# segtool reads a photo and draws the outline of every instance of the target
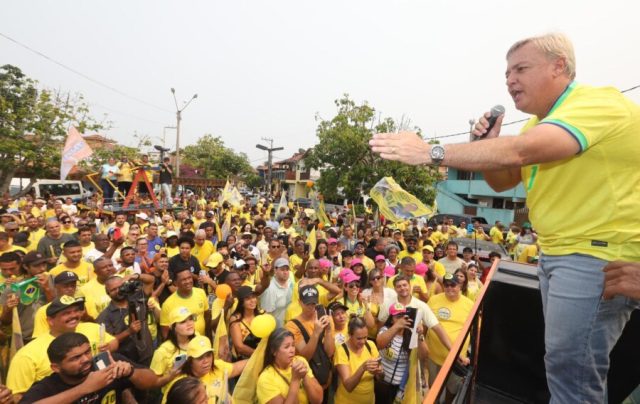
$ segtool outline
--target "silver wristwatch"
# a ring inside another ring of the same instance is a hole
[[[443,146],[442,145],[434,144],[431,148],[430,154],[431,162],[432,165],[440,165],[444,159],[445,154],[445,150]]]

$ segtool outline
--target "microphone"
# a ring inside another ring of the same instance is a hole
[[[471,142],[476,141],[482,139],[484,139],[494,126],[499,116],[504,115],[506,109],[501,105],[495,105],[490,111],[490,116],[488,119],[489,125],[487,129],[486,133],[481,136],[477,136],[471,135]]]

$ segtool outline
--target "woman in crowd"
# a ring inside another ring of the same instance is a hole
[[[445,254],[444,248],[441,246],[439,245],[435,247],[435,249],[434,256],[435,260],[439,260],[443,258],[444,258]]]
[[[384,373],[382,378],[375,383],[375,402],[381,404],[392,403],[395,398],[402,380],[406,372],[411,370],[409,368],[410,360],[409,362],[410,351],[404,337],[404,331],[411,328],[411,322],[406,315],[406,307],[399,303],[394,303],[389,310],[389,316],[383,327],[381,327],[376,340],[377,347],[380,351],[381,361]],[[416,330],[419,335],[419,341],[418,350],[420,358],[426,358],[428,351],[424,337],[421,323]]]
[[[218,359],[214,359],[210,338],[200,335],[195,337],[188,343],[187,352],[188,358],[181,369],[182,375],[197,378],[204,384],[209,402],[218,403],[230,398],[230,393],[228,390],[228,379],[239,376],[242,372],[248,360],[231,363]],[[174,379],[174,381],[168,385],[167,390],[171,389],[173,384],[180,379]]]
[[[208,404],[209,402],[206,389],[203,383],[198,379],[194,377],[185,377],[176,381],[168,391],[166,400],[166,404]]]
[[[459,268],[454,272],[454,276],[456,276],[459,284],[461,285],[461,294],[469,298],[468,293],[468,277],[467,270],[463,267]]]
[[[467,295],[470,299],[475,301],[476,297],[480,290],[483,286],[482,282],[477,278],[478,270],[478,266],[472,263],[468,265],[467,270],[468,280],[467,291]]]
[[[369,306],[369,299],[364,297],[360,293],[360,277],[354,273],[351,269],[345,269],[340,273],[340,277],[343,287],[343,296],[336,300],[348,308],[348,312],[349,316],[363,317],[366,322],[367,327],[371,328],[375,328],[375,321]]]
[[[379,352],[375,345],[367,339],[368,333],[367,324],[360,317],[355,317],[350,320],[348,325],[349,339],[344,344],[336,347],[334,362],[339,379],[335,403],[364,404],[370,404],[374,402],[374,376],[382,374],[383,370],[380,361]]]
[[[391,229],[385,226],[384,226],[382,230],[382,232],[381,236],[384,238],[391,238],[392,236],[392,234]]]
[[[382,271],[376,267],[369,274],[369,287],[361,292],[362,297],[369,300],[369,305],[373,318],[377,319],[381,307],[389,307],[397,298],[396,292],[392,289],[384,287],[385,283],[385,277],[383,271]],[[369,336],[375,339],[377,333],[377,329],[375,326],[369,329]]]
[[[322,402],[323,395],[322,388],[311,372],[307,361],[303,357],[295,355],[295,348],[293,334],[284,328],[277,328],[269,337],[266,347],[263,368],[257,382],[257,399],[260,404],[292,404],[296,403],[305,404],[318,404]]]
[[[176,358],[181,355],[186,356],[189,342],[195,337],[195,324],[193,314],[185,307],[176,307],[170,314],[169,319],[171,323],[167,338],[157,349],[154,353],[150,366],[150,368],[156,375],[161,376],[168,374],[173,368]],[[163,393],[168,390],[168,386],[162,389]]]
[[[387,266],[391,266],[395,268],[398,268],[400,260],[398,259],[398,255],[400,251],[399,247],[395,244],[392,243],[387,246],[385,250],[385,254],[387,258]]]
[[[350,265],[351,270],[359,277],[360,286],[360,290],[362,290],[368,286],[368,275],[363,263],[361,259],[357,258],[352,258]]]
[[[238,303],[236,309],[230,318],[230,333],[233,347],[232,350],[234,361],[248,359],[254,351],[261,339],[257,337],[251,332],[250,326],[254,318],[261,313],[257,306],[257,297],[252,288],[248,286],[241,286],[237,292]]]
[[[334,326],[333,335],[334,333],[335,346],[337,347],[346,342],[348,338],[348,331],[347,327],[348,323],[348,308],[342,304],[338,301],[333,301],[335,302],[330,303],[327,308],[329,313],[332,317]]]
[[[64,215],[60,215],[59,220],[62,225],[61,228],[61,232],[64,234],[72,234],[77,232],[77,228],[74,226],[73,221],[68,215],[62,214]]]
[[[328,259],[328,246],[326,240],[322,239],[318,240],[316,245],[316,249],[313,254],[316,259],[320,259],[323,258]]]

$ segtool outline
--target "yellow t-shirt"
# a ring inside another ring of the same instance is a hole
[[[415,261],[416,263],[420,263],[423,259],[422,253],[420,251],[416,251],[412,254],[411,254],[406,250],[402,250],[398,255],[398,259],[401,260],[405,257],[412,257]]]
[[[32,334],[32,338],[35,338],[47,333],[51,330],[47,321],[46,308],[51,304],[48,303],[38,308],[34,316],[34,328]]]
[[[215,247],[211,241],[205,240],[202,246],[196,244],[192,251],[192,255],[198,259],[201,268],[205,268],[205,264],[207,260],[215,251]]]
[[[537,117],[532,117],[522,130],[523,133],[537,124],[551,124],[565,129],[580,144],[580,153],[560,161],[526,166],[521,169],[522,182],[527,193],[527,204],[530,208],[530,218],[539,236],[538,241],[543,252],[549,255],[562,255],[576,253],[586,254],[605,260],[640,261],[640,233],[637,229],[637,216],[640,205],[638,194],[640,187],[640,171],[637,166],[640,153],[640,106],[627,98],[613,87],[590,87],[572,82],[556,102],[547,116],[540,123]]]
[[[187,298],[183,298],[179,296],[177,291],[175,292],[166,299],[162,306],[160,321],[160,326],[170,326],[169,321],[169,315],[175,307],[186,307],[196,317],[195,322],[195,331],[201,335],[205,335],[205,321],[204,312],[210,309],[206,293],[201,288],[193,287],[191,296]]]
[[[150,368],[156,375],[161,376],[168,374],[172,370],[175,359],[178,355],[187,354],[187,351],[175,346],[171,341],[167,340],[160,345],[155,351],[150,366]],[[165,387],[162,388],[163,393],[166,389]]]
[[[289,391],[290,383],[292,376],[292,370],[290,366],[287,370],[278,369],[277,373],[273,366],[267,366],[261,373],[258,379],[256,393],[259,404],[264,404],[276,397],[280,396],[286,399]],[[306,392],[301,384],[298,394],[298,404],[307,404],[308,400]],[[304,362],[307,366],[308,370],[307,377],[314,377],[313,373],[310,368],[306,359],[300,356],[295,356],[293,360],[298,360]]]
[[[167,245],[166,249],[166,253],[168,258],[170,258],[174,256],[179,254],[179,248],[178,246],[174,247],[168,247]]]
[[[456,340],[466,321],[473,306],[473,302],[466,297],[461,295],[457,301],[453,302],[449,301],[443,292],[429,298],[428,304],[452,342]],[[444,346],[433,330],[429,329],[427,336],[427,345],[429,349],[431,360],[438,365],[442,365],[449,351]],[[468,337],[461,351],[461,355],[466,357],[469,340]]]
[[[528,263],[532,263],[529,258],[533,258],[538,256],[538,249],[536,244],[533,244],[529,245],[524,245],[524,247],[517,258],[517,262]]]
[[[50,276],[54,277],[58,275],[63,272],[68,271],[72,272],[76,274],[78,278],[78,286],[82,286],[95,277],[93,270],[93,266],[85,261],[80,261],[80,265],[76,268],[68,268],[64,263],[60,264],[53,268],[49,271]]]
[[[494,226],[490,230],[489,235],[491,238],[492,242],[498,244],[502,244],[504,241],[504,237],[502,231],[498,228]]]
[[[214,362],[215,366],[215,370],[213,370],[198,379],[204,384],[208,399],[208,403],[213,404],[221,402],[222,396],[225,392],[223,387],[224,383],[224,372],[226,371],[228,375],[232,372],[233,364],[215,358]],[[162,404],[166,403],[167,394],[175,382],[187,376],[182,374],[175,378],[163,388],[163,395]]]
[[[95,320],[101,312],[110,304],[111,300],[106,291],[105,285],[99,283],[96,277],[85,284],[80,289],[80,293],[85,297],[85,308],[88,314]]]
[[[374,377],[372,373],[365,371],[360,381],[352,392],[347,392],[341,380],[338,381],[338,388],[335,403],[362,404],[369,404],[374,402]],[[343,365],[349,365],[352,376],[356,372],[359,367],[366,361],[370,359],[379,357],[378,350],[373,342],[366,341],[372,353],[364,346],[359,354],[350,351],[348,358],[343,345],[336,346],[334,361],[334,366]]]
[[[49,345],[55,338],[48,333],[46,333],[34,339],[18,351],[12,360],[7,378],[7,386],[11,389],[14,394],[22,394],[28,390],[32,384],[51,374],[52,371],[47,353],[47,349]],[[88,338],[92,351],[92,355],[96,355],[98,352],[100,326],[94,323],[79,323],[75,331],[82,334]],[[105,343],[109,342],[115,338],[105,332]]]
[[[39,242],[44,236],[46,232],[44,229],[38,229],[37,231],[31,232],[29,234],[29,238],[28,238],[30,242],[29,246],[27,248],[28,251],[36,251]]]

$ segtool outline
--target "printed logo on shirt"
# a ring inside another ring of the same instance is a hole
[[[439,318],[443,320],[447,320],[451,318],[451,313],[449,309],[445,307],[443,308],[438,309],[437,315],[438,317]]]

